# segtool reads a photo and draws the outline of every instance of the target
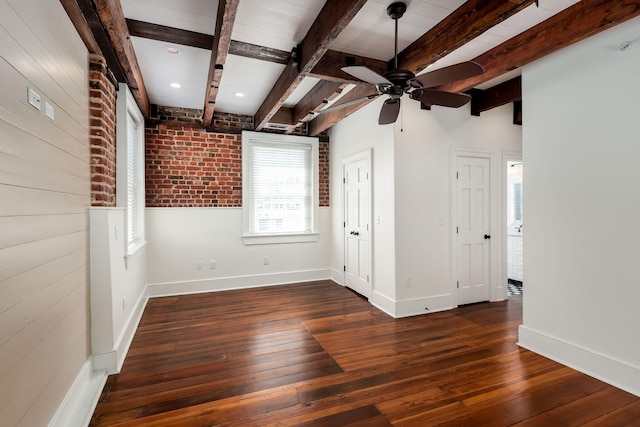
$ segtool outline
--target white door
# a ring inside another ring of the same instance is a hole
[[[458,305],[486,301],[490,300],[490,249],[490,232],[489,228],[490,220],[490,160],[486,158],[464,157],[457,157],[457,165],[456,208],[457,212],[456,237]]]
[[[345,285],[367,298],[371,297],[370,266],[370,239],[369,210],[370,206],[369,165],[371,161],[367,158],[343,162],[344,204],[344,227],[345,267]]]

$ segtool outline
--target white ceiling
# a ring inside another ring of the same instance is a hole
[[[176,107],[203,108],[210,58],[210,50],[178,46],[179,54],[167,53],[168,43],[131,37],[151,103]],[[324,4],[325,0],[240,0],[232,35],[233,40],[289,51],[301,42]],[[254,115],[284,68],[284,65],[229,55],[226,62],[216,104],[216,110],[231,113]],[[393,0],[369,0],[333,43],[330,49],[381,60],[392,60],[394,53],[394,22],[386,15],[386,8]],[[205,0],[120,0],[124,13],[127,18],[213,35],[218,1]],[[540,0],[540,8],[532,5],[433,64],[428,71],[472,59],[580,0]],[[399,22],[399,50],[402,50],[465,2],[464,0],[407,0],[407,11]],[[293,106],[318,82],[315,78],[305,78],[303,82],[287,101],[284,106]],[[488,87],[519,74],[517,70],[498,80],[486,83],[479,88]],[[170,83],[181,83],[180,89],[171,88]],[[236,96],[237,91],[245,94],[242,98]]]

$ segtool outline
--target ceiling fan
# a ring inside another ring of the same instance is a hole
[[[317,113],[323,113],[365,101],[384,94],[388,96],[381,109],[379,117],[379,125],[395,123],[399,114],[401,97],[406,93],[411,99],[419,101],[427,105],[437,105],[457,108],[466,104],[472,97],[467,94],[442,91],[432,88],[446,83],[464,79],[483,73],[483,68],[478,64],[472,61],[464,62],[426,73],[416,77],[414,73],[408,70],[398,69],[398,21],[406,11],[407,5],[403,2],[394,2],[387,7],[387,15],[395,21],[395,36],[394,69],[381,75],[365,66],[350,66],[342,67],[343,71],[361,80],[376,86],[378,93],[324,109]]]

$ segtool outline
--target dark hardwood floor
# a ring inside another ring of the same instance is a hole
[[[470,305],[455,310],[395,320],[347,289],[329,281],[311,283],[151,299],[148,304],[120,375],[109,377],[90,425],[95,426],[425,426],[640,426],[640,398],[516,346],[517,328],[523,319],[521,295],[504,302]]]

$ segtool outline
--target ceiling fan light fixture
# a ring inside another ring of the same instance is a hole
[[[181,88],[182,87],[180,83],[174,82],[173,81],[170,85],[172,88],[177,89]]]
[[[177,47],[173,46],[168,46],[166,49],[168,53],[173,54],[178,54],[180,51]]]

